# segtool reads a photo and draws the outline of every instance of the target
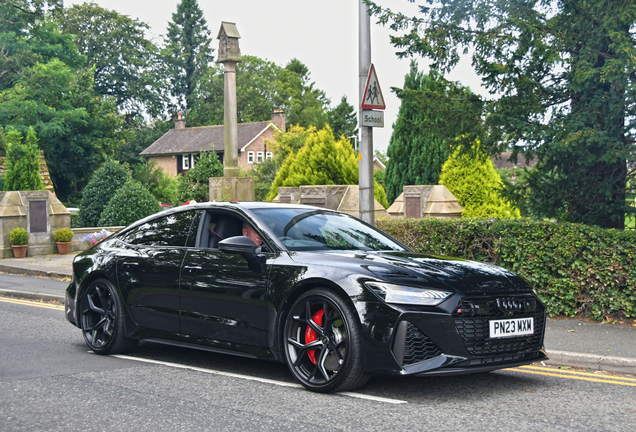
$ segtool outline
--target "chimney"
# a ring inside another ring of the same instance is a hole
[[[174,122],[175,126],[175,129],[185,129],[185,121],[182,117],[182,113],[180,112],[177,113],[177,118]]]
[[[272,123],[279,128],[282,132],[286,132],[286,116],[283,110],[279,109],[277,109],[273,111],[271,119]]]

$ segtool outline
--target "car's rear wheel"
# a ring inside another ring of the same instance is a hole
[[[332,291],[320,288],[308,291],[295,301],[287,318],[284,331],[286,361],[292,373],[307,389],[318,392],[328,392],[352,390],[364,384],[369,379],[362,369],[362,338],[358,323],[351,309],[341,297]]]
[[[107,279],[99,279],[92,282],[86,290],[81,302],[81,327],[85,341],[92,351],[99,354],[112,354],[130,351],[136,346],[138,341],[125,337],[123,307],[121,300],[112,284]]]

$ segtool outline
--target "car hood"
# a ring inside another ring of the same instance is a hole
[[[460,292],[494,292],[517,291],[531,291],[531,287],[521,278],[510,271],[494,265],[457,258],[433,256],[408,252],[335,251],[297,253],[291,258],[297,261],[308,261],[314,264],[330,265],[350,271],[357,269],[361,272],[370,274],[388,282],[413,286],[423,286]]]

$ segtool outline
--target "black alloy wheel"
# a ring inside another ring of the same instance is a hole
[[[351,309],[339,295],[327,289],[313,289],[302,295],[293,305],[287,318],[284,331],[286,348],[285,353],[287,363],[292,373],[307,389],[318,392],[348,391],[361,386],[369,379],[362,369],[361,350],[361,338],[359,326]]]
[[[122,302],[112,284],[104,278],[91,282],[81,301],[81,325],[85,341],[91,350],[98,354],[112,354],[126,352],[136,347],[137,341],[126,337],[124,333],[124,322]]]

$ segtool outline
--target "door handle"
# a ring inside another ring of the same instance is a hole
[[[196,274],[198,271],[202,269],[202,267],[198,266],[184,266],[184,269],[187,270],[188,273],[192,275]]]
[[[136,262],[125,262],[121,265],[126,269],[131,269],[138,266],[140,264]]]

